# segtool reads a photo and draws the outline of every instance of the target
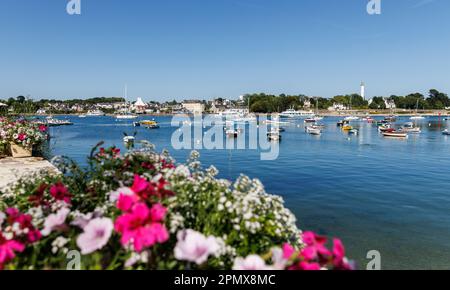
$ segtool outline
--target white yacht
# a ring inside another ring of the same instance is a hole
[[[297,111],[293,109],[289,109],[285,111],[280,113],[279,116],[285,118],[307,118],[314,117],[314,115],[315,115],[313,111]]]
[[[120,114],[116,115],[116,119],[121,120],[126,120],[135,119],[139,116],[127,113],[123,113],[125,114]]]
[[[360,119],[359,117],[353,116],[349,116],[344,119],[346,121],[356,121]]]
[[[89,117],[98,116],[103,116],[106,114],[103,111],[99,110],[89,110],[85,116],[91,116]]]

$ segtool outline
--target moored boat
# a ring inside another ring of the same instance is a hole
[[[403,138],[407,138],[408,136],[408,134],[403,132],[394,131],[392,132],[382,132],[383,136],[388,137]]]
[[[405,123],[400,130],[400,131],[404,132],[415,133],[421,133],[421,129],[419,127],[415,127],[414,123],[410,122],[406,123]]]
[[[267,132],[267,137],[269,141],[281,141],[281,137],[282,138],[280,133],[278,132],[272,131],[268,133]]]
[[[312,135],[321,135],[322,132],[321,129],[314,126],[309,126],[311,127],[306,127],[306,132]]]
[[[353,130],[353,126],[349,125],[344,125],[342,128],[342,130],[347,131]]]
[[[340,120],[337,122],[337,126],[339,127],[343,127],[345,125],[349,124],[349,121],[344,120]]]

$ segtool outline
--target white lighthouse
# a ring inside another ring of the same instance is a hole
[[[361,97],[365,100],[365,83],[363,82],[361,82],[360,89],[360,93]]]

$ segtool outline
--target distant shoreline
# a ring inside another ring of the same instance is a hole
[[[418,113],[411,111],[405,111],[392,113],[392,112],[388,110],[384,111],[362,110],[354,110],[350,111],[341,111],[337,112],[323,111],[319,111],[318,114],[319,115],[327,117],[336,117],[353,115],[358,116],[388,116],[393,114],[399,116],[412,116],[418,114],[425,116],[433,117],[444,116],[450,116],[450,111],[442,110],[434,110],[418,111]],[[29,116],[36,116],[40,117],[53,116],[79,116],[83,113],[51,114],[40,115],[27,113],[28,114],[18,114],[16,115]],[[168,113],[156,113],[152,114],[138,114],[138,116],[146,117],[159,116],[173,116],[178,114]],[[255,115],[270,115],[271,113],[266,114],[264,113],[255,113]],[[113,117],[116,114],[105,114],[105,116]],[[91,117],[97,117],[96,115]]]

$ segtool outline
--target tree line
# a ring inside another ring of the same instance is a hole
[[[278,95],[274,95],[261,93],[257,94],[248,94],[244,96],[244,102],[249,105],[251,112],[260,113],[266,113],[281,112],[291,108],[298,110],[305,108],[305,103],[309,101],[311,109],[317,108],[324,111],[335,104],[340,104],[348,108],[355,109],[388,109],[385,100],[394,103],[396,108],[411,110],[417,109],[422,110],[442,110],[450,107],[450,99],[447,94],[441,92],[435,89],[431,89],[426,97],[420,93],[414,93],[403,96],[392,95],[388,97],[379,96],[373,97],[371,102],[362,98],[362,96],[358,94],[338,95],[331,98],[315,97],[311,97],[304,95],[288,95],[284,94]]]

